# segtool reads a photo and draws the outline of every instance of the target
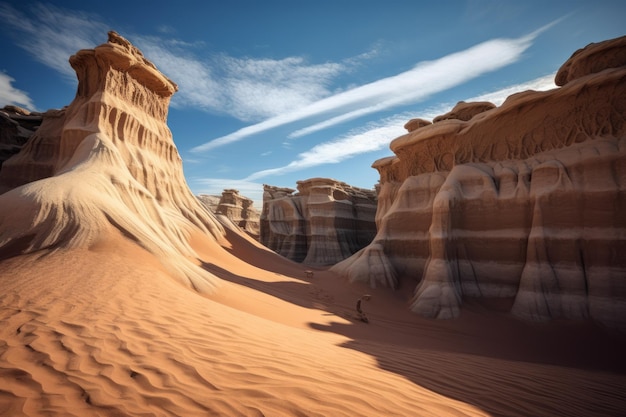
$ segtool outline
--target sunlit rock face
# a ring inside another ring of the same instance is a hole
[[[375,234],[376,194],[374,190],[361,189],[335,180],[323,178],[315,178],[298,182],[298,193],[294,195],[295,190],[264,185],[264,204],[261,220],[261,243],[287,258],[310,265],[332,265],[348,257],[369,243]]]
[[[253,200],[244,196],[240,195],[238,190],[234,189],[224,189],[221,196],[201,194],[196,197],[213,213],[217,215],[218,220],[222,221],[226,221],[242,230],[255,240],[259,240],[260,226],[260,213],[253,205]]]
[[[232,189],[224,189],[216,210],[217,213],[225,216],[240,228],[254,238],[258,240],[260,231],[260,214],[253,206],[253,201],[245,196],[241,196],[238,190]]]
[[[192,262],[196,255],[188,242],[189,236],[197,232],[220,239],[225,230],[191,193],[184,178],[181,160],[166,123],[169,101],[178,87],[162,74],[129,42],[114,32],[110,32],[108,42],[93,49],[81,50],[70,58],[70,63],[77,73],[78,89],[74,100],[67,108],[45,112],[41,125],[19,152],[4,163],[0,172],[0,206],[0,258],[37,251],[92,246],[99,244],[110,233],[121,233],[158,257],[171,274],[182,282],[199,290],[209,290],[214,286],[215,278]]]
[[[380,189],[377,216],[377,234],[371,245],[332,268],[352,281],[364,281],[373,285],[396,287],[400,281],[416,282],[415,295],[410,308],[420,315],[437,318],[457,317],[464,299],[471,297],[510,299],[512,314],[535,321],[556,318],[581,319],[591,318],[608,325],[626,328],[626,107],[626,37],[589,46],[573,55],[557,74],[557,82],[562,87],[543,92],[528,91],[510,96],[499,108],[486,108],[468,117],[445,117],[432,124],[414,122],[408,126],[409,133],[392,141],[390,147],[396,155],[376,161],[372,166],[380,172]],[[465,108],[481,108],[470,103],[462,103]]]

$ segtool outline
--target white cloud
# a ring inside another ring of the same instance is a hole
[[[5,73],[0,72],[0,108],[8,104],[21,106],[31,110],[35,110],[35,107],[31,99],[27,93],[12,86],[12,82],[16,80]]]
[[[264,170],[256,172],[247,177],[245,181],[254,181],[272,175],[280,175],[323,164],[338,163],[359,154],[380,150],[387,146],[392,139],[406,132],[403,126],[410,117],[410,113],[403,113],[376,122],[370,123],[362,128],[352,130],[345,135],[335,140],[318,144],[309,150],[298,155],[298,158],[287,165],[281,167]]]
[[[368,124],[362,128],[352,130],[345,135],[335,140],[322,143],[299,155],[297,159],[284,166],[258,171],[248,176],[245,181],[253,181],[273,175],[279,175],[329,163],[337,163],[363,153],[373,152],[385,148],[393,139],[407,133],[403,126],[408,120],[415,118],[432,119],[451,110],[455,103],[442,103],[423,109],[418,112],[405,112]],[[504,88],[467,99],[468,102],[481,101],[489,101],[500,106],[509,95],[523,91],[530,90],[542,91],[554,88],[554,73],[519,84],[508,86]]]
[[[486,93],[467,100],[468,101],[488,101],[493,103],[499,107],[509,95],[528,90],[543,91],[555,88],[557,88],[554,82],[556,73],[551,74],[541,77],[519,84],[507,87],[494,92]]]
[[[519,60],[524,52],[532,45],[532,41],[543,31],[552,26],[554,22],[530,34],[516,39],[496,39],[484,42],[460,52],[454,53],[433,61],[420,63],[410,70],[391,77],[386,78],[322,99],[290,112],[273,117],[256,124],[248,126],[194,148],[193,151],[202,152],[238,141],[252,135],[283,125],[314,116],[327,114],[331,116],[325,121],[294,132],[291,137],[301,136],[347,120],[402,105],[419,102],[431,95],[464,83],[476,77],[503,67]]]
[[[303,107],[330,94],[329,85],[335,77],[375,55],[375,50],[347,59],[342,63],[311,64],[301,57],[288,57],[281,59],[236,58],[223,54],[205,54],[200,58],[203,42],[189,42],[178,39],[136,34],[125,34],[120,28],[116,29],[138,46],[147,58],[154,62],[161,71],[178,84],[179,90],[172,100],[172,105],[179,108],[192,107],[208,112],[227,114],[244,121],[253,122],[287,112],[294,108]],[[75,75],[68,62],[69,57],[81,49],[92,48],[102,43],[110,27],[97,16],[41,4],[32,7],[28,15],[7,4],[0,3],[0,19],[17,34],[16,42],[37,60],[73,80]],[[170,26],[160,26],[159,31],[164,35],[173,33]]]

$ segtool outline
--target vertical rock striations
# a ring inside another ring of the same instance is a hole
[[[329,265],[334,264],[348,257],[369,243],[375,234],[374,218],[376,209],[376,196],[374,191],[357,188],[331,179],[315,178],[298,182],[298,195],[291,194],[296,190],[269,186],[264,187],[264,205],[261,221],[261,243],[289,259],[311,265]]]
[[[457,316],[464,297],[506,298],[512,300],[512,313],[536,321],[558,317],[576,319],[591,318],[611,326],[626,327],[626,111],[626,37],[614,40],[591,45],[573,55],[557,74],[557,81],[562,87],[544,92],[528,91],[510,96],[498,109],[486,103],[462,103],[431,125],[417,118],[406,124],[409,133],[392,141],[390,146],[396,156],[382,159],[372,164],[380,173],[377,234],[370,246],[332,268],[352,280],[395,287],[400,279],[416,280],[417,286],[411,309],[426,317],[448,318]]]
[[[0,257],[45,250],[93,246],[105,239],[108,233],[121,233],[158,257],[174,277],[199,290],[210,290],[215,284],[214,277],[190,261],[198,257],[188,243],[191,234],[198,232],[222,239],[224,229],[190,192],[183,175],[182,162],[166,123],[169,101],[177,86],[163,75],[129,42],[114,32],[110,32],[108,42],[93,49],[81,50],[69,60],[78,75],[78,89],[74,101],[65,109],[46,112],[40,127],[19,152],[3,164],[0,174],[0,206],[4,214],[0,220]],[[28,231],[13,225],[32,224]]]

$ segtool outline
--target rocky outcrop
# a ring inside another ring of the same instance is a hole
[[[443,115],[438,116],[433,119],[433,123],[437,123],[444,120],[457,119],[455,120],[469,121],[476,115],[492,109],[496,107],[493,103],[487,102],[472,102],[468,103],[460,100],[451,111]]]
[[[557,80],[563,87],[544,92],[528,91],[510,96],[500,107],[479,112],[468,119],[448,118],[419,128],[392,141],[390,147],[396,156],[381,159],[373,164],[380,174],[377,232],[372,244],[350,258],[334,266],[333,270],[355,281],[393,287],[403,280],[418,283],[410,309],[426,317],[447,318],[456,317],[463,300],[469,297],[510,299],[514,315],[534,320],[554,318],[583,319],[590,318],[611,326],[626,328],[626,116],[626,93],[625,38],[586,47],[577,53],[558,72]]]
[[[253,205],[253,200],[244,196],[240,195],[238,190],[234,189],[224,189],[221,196],[206,195],[202,194],[197,197],[209,210],[218,216],[218,220],[223,219],[219,216],[224,216],[227,220],[238,227],[255,240],[259,240],[260,230],[260,213]]]
[[[218,279],[195,263],[198,256],[188,242],[192,235],[208,235],[219,241],[225,234],[223,227],[191,193],[184,178],[181,160],[166,122],[169,100],[178,87],[162,74],[129,42],[114,32],[110,32],[108,42],[93,49],[81,50],[69,59],[77,74],[78,88],[75,99],[66,109],[44,112],[41,125],[19,152],[4,163],[0,172],[0,227],[0,259],[31,252],[95,247],[110,234],[121,234],[156,256],[171,275],[182,283],[201,291],[211,291]]]
[[[298,193],[294,195],[295,190],[264,185],[264,201],[261,219],[261,243],[280,254],[295,261],[311,265],[332,265],[348,257],[372,241],[375,231],[376,194],[373,190],[357,188],[336,180],[321,178],[315,178],[297,182]]]
[[[221,196],[215,195],[200,194],[196,196],[200,202],[202,202],[204,206],[208,208],[213,214],[217,213],[217,208],[221,199]]]
[[[31,137],[42,122],[43,117],[41,113],[35,112],[31,112],[17,106],[8,105],[0,110],[0,170],[4,161],[17,154],[27,141]]]
[[[253,206],[253,201],[246,197],[240,195],[238,190],[234,189],[224,189],[216,210],[216,213],[224,216],[231,220],[236,225],[252,237],[258,240],[260,232],[260,214]]]

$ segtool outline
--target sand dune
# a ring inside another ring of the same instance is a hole
[[[477,304],[456,321],[427,321],[405,312],[410,293],[373,292],[373,299],[363,307],[372,321],[369,325],[351,319],[355,301],[365,288],[339,285],[332,275],[319,269],[308,282],[302,269],[273,255],[277,271],[266,271],[236,262],[233,271],[210,271],[227,281],[216,295],[209,299],[172,280],[155,257],[120,235],[111,234],[106,245],[90,250],[73,249],[12,258],[0,263],[1,310],[2,320],[0,359],[0,414],[15,416],[63,415],[251,416],[260,415],[326,416],[551,415],[619,415],[626,405],[622,390],[625,383],[624,339],[586,323],[526,324]],[[241,254],[273,257],[261,248],[244,247]],[[232,255],[224,250],[206,263],[227,262]],[[212,242],[195,242],[200,251],[210,248]]]

